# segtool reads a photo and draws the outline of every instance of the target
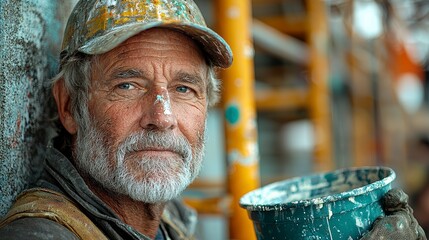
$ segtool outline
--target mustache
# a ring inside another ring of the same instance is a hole
[[[134,133],[127,137],[120,145],[118,149],[118,155],[123,156],[135,152],[154,149],[165,150],[173,152],[179,155],[185,160],[189,159],[192,154],[191,146],[185,137],[170,132],[156,131],[143,131],[145,132]]]

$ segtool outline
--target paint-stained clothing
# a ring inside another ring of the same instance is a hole
[[[24,192],[15,203],[4,220],[8,224],[0,224],[0,239],[104,239],[130,239],[151,239],[121,221],[118,217],[109,207],[90,190],[71,162],[59,150],[48,146],[45,170],[41,178],[37,183],[35,187]],[[168,203],[164,211],[156,239],[193,239],[196,222],[196,215],[194,211],[186,207],[179,201],[175,200]]]

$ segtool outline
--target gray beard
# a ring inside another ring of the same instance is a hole
[[[140,133],[136,133],[129,136],[115,149],[109,143],[108,136],[97,128],[89,118],[89,113],[85,111],[82,118],[83,121],[78,122],[79,127],[74,151],[75,161],[78,169],[82,171],[108,190],[128,196],[134,200],[149,203],[165,202],[179,196],[182,192],[198,175],[201,168],[204,151],[206,130],[198,136],[199,141],[192,155],[192,147],[183,135],[178,136],[171,132],[161,131],[150,131],[144,130]],[[148,148],[161,148],[176,153],[174,157],[132,155]],[[138,173],[141,177],[137,178],[132,172]]]

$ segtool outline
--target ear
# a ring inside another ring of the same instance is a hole
[[[65,128],[71,135],[75,135],[77,131],[77,125],[75,120],[70,110],[70,97],[64,85],[64,79],[59,79],[54,85],[52,91],[57,105],[59,117],[61,122]]]

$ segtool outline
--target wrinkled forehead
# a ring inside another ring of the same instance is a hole
[[[179,31],[163,28],[155,28],[140,33],[128,39],[113,49],[105,53],[99,55],[95,55],[94,62],[99,67],[93,67],[94,71],[99,71],[106,68],[125,66],[129,64],[154,64],[154,62],[146,61],[152,57],[156,57],[156,64],[172,63],[176,70],[182,68],[186,71],[194,71],[203,74],[202,77],[207,78],[208,70],[210,63],[198,43],[193,40],[188,36]]]

